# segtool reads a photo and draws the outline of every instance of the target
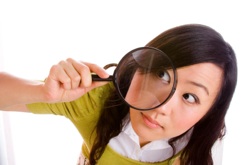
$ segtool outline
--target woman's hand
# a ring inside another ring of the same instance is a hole
[[[19,111],[28,111],[26,104],[41,102],[53,103],[58,102],[66,102],[74,100],[78,98],[90,90],[96,87],[103,85],[108,82],[92,82],[91,73],[96,73],[100,78],[105,78],[109,77],[105,70],[98,66],[97,65],[85,62],[78,62],[72,59],[68,59],[65,61],[61,61],[59,64],[52,66],[49,74],[45,82],[37,81],[33,81],[16,77],[7,73],[0,72],[0,110]]]
[[[85,62],[79,62],[69,58],[69,59],[59,62],[58,64],[51,67],[49,75],[45,81],[44,87],[45,97],[46,102],[65,102],[74,100],[78,98],[87,92],[96,87],[106,84],[108,82],[96,82],[92,81],[91,74],[92,73],[96,73],[99,77],[104,78],[108,78],[109,76],[107,72],[102,68],[94,64]]]

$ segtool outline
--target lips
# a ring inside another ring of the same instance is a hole
[[[162,127],[159,123],[148,116],[144,115],[146,114],[140,113],[142,114],[142,118],[145,124],[150,128],[158,128]]]

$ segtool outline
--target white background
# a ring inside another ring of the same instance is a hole
[[[250,55],[249,48],[250,27],[249,22],[250,11],[246,1],[231,1],[227,0],[217,1],[175,1],[159,0],[155,1],[143,0],[132,0],[120,1],[110,0],[100,1],[94,0],[90,1],[78,0],[0,0],[0,69],[25,78],[43,80],[48,73],[51,66],[69,57],[77,59],[96,63],[102,66],[110,62],[117,62],[125,53],[134,48],[143,46],[157,35],[172,27],[188,23],[199,23],[208,25],[220,32],[233,47],[237,56],[239,73],[237,89],[232,103],[227,115],[226,122],[228,129],[224,142],[223,165],[234,164],[247,164],[249,160],[248,150],[250,146],[248,129],[249,121],[249,100],[250,84],[248,60]],[[66,118],[48,115],[37,115],[11,112],[11,113],[0,113],[0,134],[1,155],[5,158],[5,165],[53,165],[57,164],[68,165],[76,164],[82,141],[80,136],[72,124]]]

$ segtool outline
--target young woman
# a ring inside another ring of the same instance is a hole
[[[149,89],[151,94],[157,91],[164,91],[164,87],[173,83],[174,70],[166,68],[147,72],[141,71],[135,63],[123,67],[116,85],[103,81],[92,81],[91,73],[95,73],[102,78],[108,78],[108,74],[100,67],[94,64],[85,62],[78,62],[72,59],[67,59],[52,67],[48,76],[44,82],[31,81],[18,78],[5,73],[0,73],[0,109],[7,110],[29,111],[38,114],[47,113],[65,116],[72,121],[84,139],[82,148],[85,164],[136,164],[141,165],[154,164],[159,165],[168,164],[197,165],[204,164],[211,165],[213,162],[211,150],[216,141],[221,140],[225,133],[225,116],[230,104],[237,83],[237,66],[234,51],[218,32],[207,26],[196,24],[189,24],[176,27],[163,32],[145,46],[159,50],[168,55],[176,69],[178,82],[167,101],[152,109],[145,110],[131,106],[127,104],[145,106],[152,102],[154,97],[145,93],[138,92],[146,85],[141,81],[148,80],[153,75],[161,83]],[[161,59],[154,66],[160,66]],[[125,102],[120,96],[124,96]],[[160,93],[164,95],[165,91]]]

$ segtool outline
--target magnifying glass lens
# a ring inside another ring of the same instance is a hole
[[[144,47],[142,48],[138,48],[131,51],[127,54],[124,57],[119,63],[116,69],[115,74],[115,82],[117,89],[121,96],[127,104],[131,107],[135,109],[142,110],[148,110],[156,108],[160,106],[166,102],[170,98],[174,92],[176,85],[176,76],[175,69],[171,61],[167,55],[161,51],[157,49],[149,47]]]

